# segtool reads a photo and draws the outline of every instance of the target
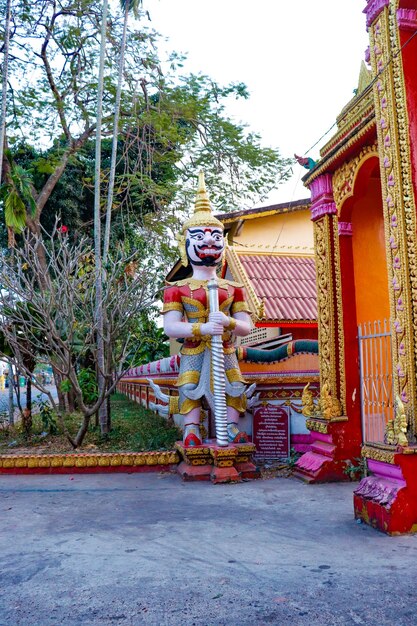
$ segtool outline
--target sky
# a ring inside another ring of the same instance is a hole
[[[185,70],[207,74],[219,83],[245,82],[251,95],[248,101],[230,103],[228,113],[235,121],[244,123],[262,136],[262,145],[279,149],[282,156],[292,157],[294,153],[303,156],[335,123],[337,115],[354,94],[368,42],[364,13],[366,0],[212,0],[144,0],[143,7],[148,10],[152,21],[151,26],[168,39],[167,48],[188,54]],[[311,195],[300,180],[307,171],[295,162],[291,179],[273,189],[265,200],[255,206],[261,206],[307,198]],[[335,131],[336,126],[307,155],[318,160],[320,147],[326,143]]]

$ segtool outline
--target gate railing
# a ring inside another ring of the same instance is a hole
[[[358,326],[359,353],[361,392],[362,436],[364,442],[383,443],[386,424],[389,420],[394,418],[394,401],[392,367],[391,330],[389,320],[384,319],[371,322],[366,322]]]

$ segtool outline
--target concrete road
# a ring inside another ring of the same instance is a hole
[[[0,391],[0,413],[4,414],[8,414],[9,398],[9,391],[7,387],[6,389]],[[36,387],[32,387],[32,410],[36,412],[36,405],[40,400],[45,401],[49,401],[48,396],[45,394],[40,392]],[[26,405],[26,387],[20,387],[20,402],[23,409]],[[19,419],[18,403],[17,402],[16,393],[14,390],[14,406],[16,407],[15,412],[15,420]],[[55,385],[50,385],[46,386],[56,400],[57,397],[57,391]]]
[[[416,589],[417,536],[389,537],[354,521],[352,511],[352,484],[305,485],[293,479],[278,478],[231,485],[213,485],[206,483],[184,483],[175,475],[120,474],[116,475],[0,476],[0,626],[75,626],[140,625],[177,626],[340,625],[395,626],[416,625]]]

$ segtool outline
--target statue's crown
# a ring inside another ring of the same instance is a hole
[[[213,215],[205,183],[204,172],[200,171],[199,173],[197,195],[196,196],[194,212],[190,219],[187,220],[183,225],[182,232],[185,233],[187,229],[194,227],[207,225],[208,226],[217,226],[223,230],[224,228],[223,224]]]

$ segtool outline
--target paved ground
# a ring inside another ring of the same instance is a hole
[[[341,625],[416,625],[416,586],[417,536],[389,537],[354,521],[352,513],[352,484],[308,485],[284,478],[247,482],[236,485],[187,484],[174,475],[119,474],[113,475],[0,477],[0,626],[55,626],[142,625],[174,626]]]
[[[9,399],[9,391],[7,387],[6,389],[0,391],[0,414],[8,415]],[[36,406],[40,400],[48,400],[48,395],[41,393],[36,387],[32,387],[32,409],[35,413],[37,409]],[[26,387],[19,387],[20,395],[20,402],[23,409],[26,405]],[[17,407],[18,405],[15,391],[14,394],[14,406],[16,407],[14,415],[15,422],[21,418]],[[47,385],[48,390],[52,393],[53,397],[57,399],[57,391],[55,385]]]

